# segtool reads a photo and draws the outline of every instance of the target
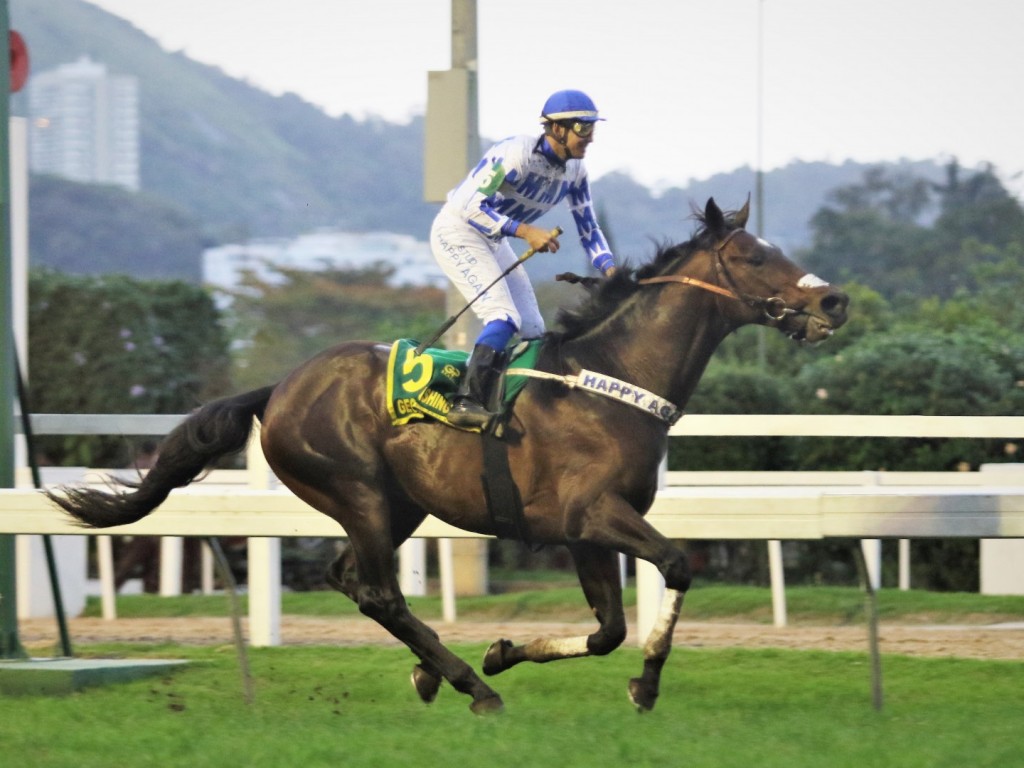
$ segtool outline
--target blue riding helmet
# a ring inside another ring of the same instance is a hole
[[[591,98],[581,91],[575,90],[561,90],[551,95],[544,104],[541,115],[542,122],[556,122],[568,120],[591,123],[604,120],[598,116],[598,110]]]

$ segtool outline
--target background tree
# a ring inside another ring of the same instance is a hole
[[[830,196],[830,202],[812,217],[813,245],[797,258],[819,273],[840,281],[854,280],[869,285],[891,300],[901,296],[951,298],[958,290],[975,288],[970,272],[979,262],[964,260],[963,244],[972,241],[999,249],[1024,240],[1024,210],[1002,185],[991,165],[966,174],[955,160],[947,164],[945,184],[934,184],[896,169],[877,168],[867,171],[861,183],[838,188]],[[998,251],[973,250],[974,258],[993,258]]]
[[[188,412],[202,402],[229,392],[229,359],[226,339],[213,300],[200,288],[177,281],[141,281],[123,276],[81,277],[39,270],[31,272],[29,288],[29,400],[34,412],[171,414]],[[83,466],[123,466],[132,460],[135,447],[120,438],[40,437],[38,442],[47,462]]]
[[[797,377],[797,397],[807,412],[829,414],[914,415],[1003,415],[1021,402],[1021,390],[1014,373],[1024,359],[1024,344],[1018,343],[1012,348],[969,333],[909,329],[904,332],[862,340],[839,355],[805,367]],[[998,441],[926,439],[875,439],[835,437],[826,440],[808,439],[801,441],[793,456],[799,465],[819,469],[863,469],[905,471],[976,469],[981,462],[1005,459],[1004,445]]]
[[[817,273],[837,282],[859,281],[891,297],[915,285],[925,230],[923,220],[933,207],[929,200],[929,185],[907,174],[878,167],[867,170],[861,183],[838,188],[829,195],[829,202],[811,218],[813,241],[809,250],[796,258]]]
[[[240,388],[251,388],[274,382],[304,360],[337,343],[361,339],[387,342],[400,338],[429,339],[445,318],[445,294],[441,289],[429,287],[392,288],[387,282],[393,272],[391,268],[378,264],[356,271],[329,269],[317,272],[275,268],[276,276],[264,282],[251,273],[243,280],[241,288],[232,294],[232,303],[228,314],[234,349],[235,379]]]
[[[987,163],[978,171],[966,174],[954,159],[946,167],[946,184],[932,186],[939,197],[940,214],[935,223],[935,229],[944,244],[956,252],[960,243],[971,240],[1001,248],[1024,240],[1024,210],[1017,199],[1012,196],[997,177],[995,168]]]
[[[797,410],[792,398],[793,393],[784,380],[773,372],[749,365],[723,364],[708,369],[687,407],[687,413],[726,414],[771,414],[792,413]],[[785,469],[789,466],[788,452],[782,439],[774,437],[756,437],[739,441],[734,438],[704,437],[690,437],[683,439],[672,439],[669,444],[669,468],[675,470],[690,470]]]

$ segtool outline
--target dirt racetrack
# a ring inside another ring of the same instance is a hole
[[[880,628],[881,653],[913,656],[1024,660],[1024,622],[972,625],[890,625],[883,622]],[[742,623],[679,622],[673,639],[677,648],[769,648],[867,652],[867,626],[795,626],[780,628],[762,624]],[[231,621],[227,618],[202,617],[198,618],[119,619],[77,618],[68,621],[72,645],[102,642],[210,644],[233,643]],[[325,645],[346,646],[371,644],[400,645],[369,618],[324,618],[284,615],[281,624],[282,645]],[[466,620],[448,624],[438,621],[431,624],[445,642],[490,642],[504,637],[520,643],[542,636],[573,636],[593,632],[594,623],[528,622],[483,622]],[[27,649],[39,653],[50,650],[59,640],[54,619],[30,619],[19,621],[20,639]],[[631,626],[627,644],[635,643],[635,627]]]

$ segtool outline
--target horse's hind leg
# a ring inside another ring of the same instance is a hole
[[[661,671],[671,651],[673,632],[683,604],[684,592],[668,588],[665,592],[659,616],[645,644],[644,651],[644,665],[641,677],[630,679],[628,692],[631,700],[640,712],[650,711],[654,706],[659,693]]]
[[[333,588],[345,595],[358,604],[359,598],[358,592],[359,580],[354,548],[348,545],[329,566],[326,575],[326,581]],[[431,703],[435,698],[440,688],[443,677],[440,671],[423,661],[413,669],[411,679],[416,692],[425,703]],[[425,515],[416,517],[410,517],[407,525],[403,526],[404,533],[393,530],[393,545],[396,549],[419,524]]]
[[[584,593],[599,623],[597,631],[589,635],[567,638],[539,638],[518,647],[504,638],[492,644],[486,652],[483,667],[484,674],[495,675],[523,661],[543,662],[594,655],[605,655],[621,645],[626,636],[626,628],[617,553],[590,545],[580,543],[570,546]]]
[[[345,595],[354,602],[358,603],[358,596],[357,592],[358,582],[356,563],[353,549],[349,544],[342,551],[330,564],[325,575],[325,579],[329,586]]]
[[[358,603],[357,589],[359,581],[355,549],[349,544],[329,565],[325,577],[329,586],[347,596],[354,602]],[[401,514],[393,514],[392,518],[397,517],[401,522],[392,524],[391,536],[392,548],[395,550],[406,541],[425,519],[426,513],[417,508],[401,507]]]
[[[472,668],[443,645],[435,632],[411,613],[397,582],[392,534],[384,520],[386,513],[375,515],[367,511],[369,503],[360,504],[360,515],[347,518],[345,526],[349,536],[357,571],[355,594],[360,611],[376,621],[407,646],[421,660],[423,671],[432,678],[439,674],[458,691],[472,697],[471,709],[478,714],[502,711],[503,705],[500,696],[482,681]],[[418,692],[423,696],[420,685],[414,677]]]

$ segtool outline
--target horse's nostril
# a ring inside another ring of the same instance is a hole
[[[848,297],[842,293],[831,293],[821,299],[821,307],[823,311],[831,317],[840,316],[844,314],[848,303]]]

